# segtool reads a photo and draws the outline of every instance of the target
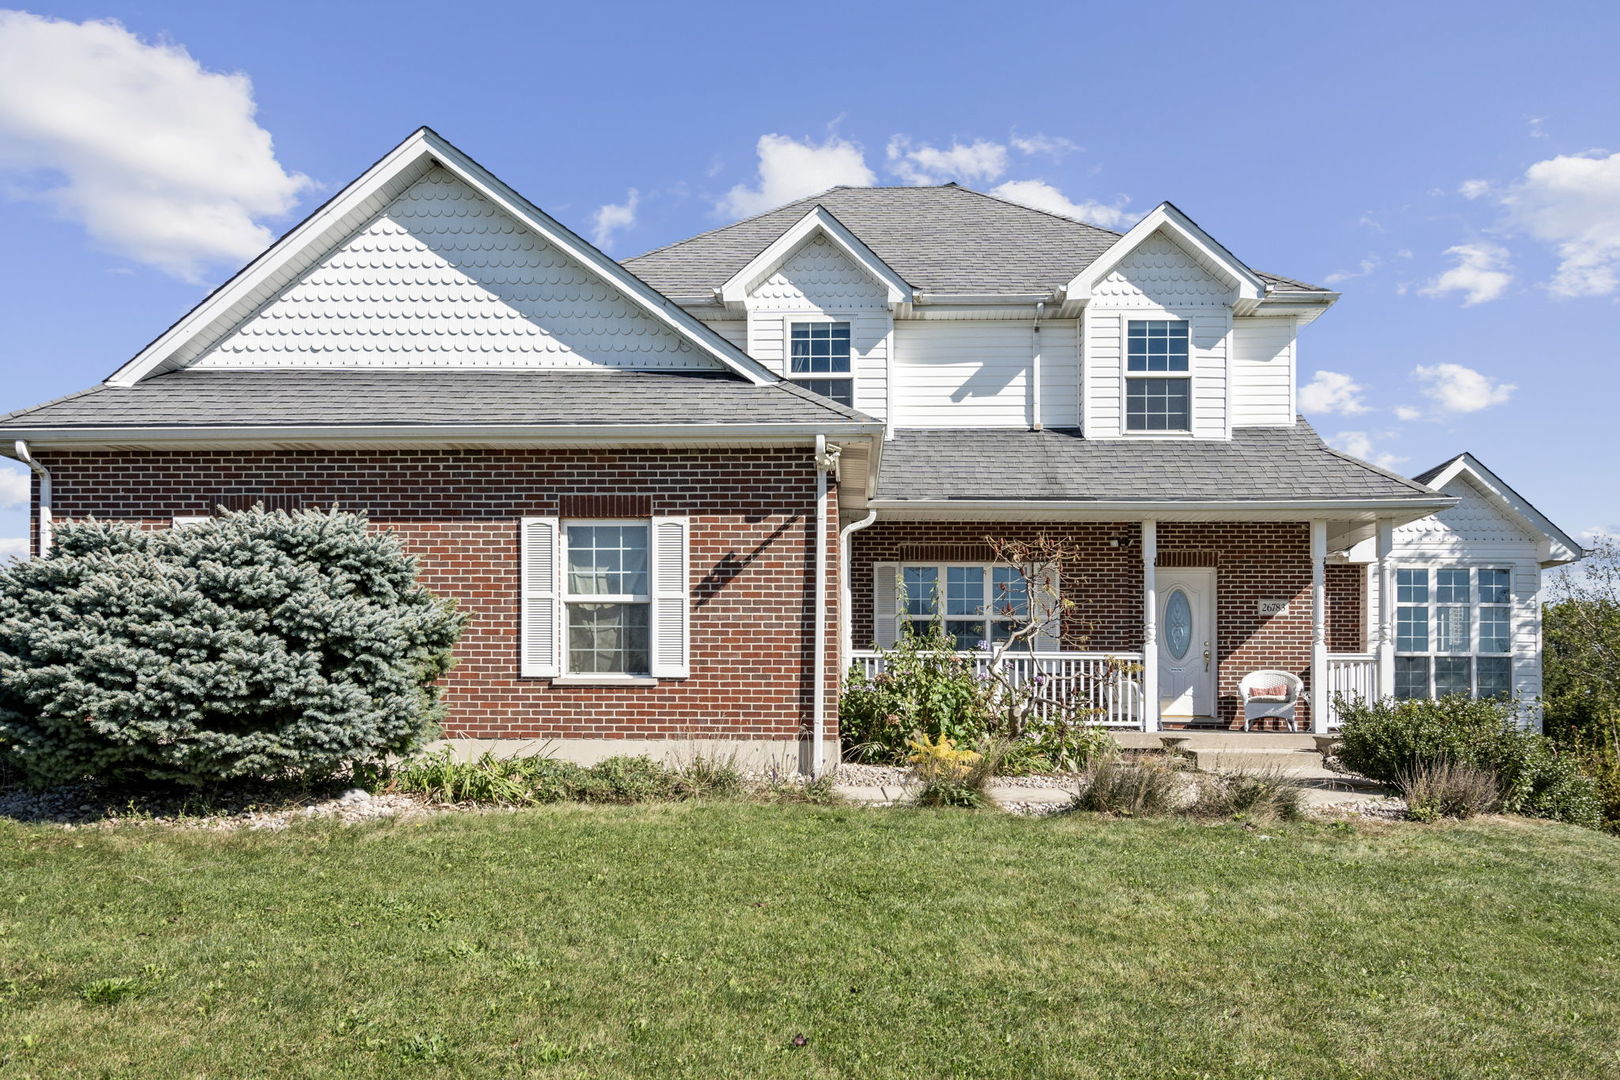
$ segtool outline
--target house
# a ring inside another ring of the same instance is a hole
[[[956,187],[838,188],[618,264],[547,215],[434,132],[420,129],[95,388],[0,418],[4,447],[34,469],[34,551],[48,547],[52,520],[93,516],[163,527],[225,507],[345,506],[399,532],[419,558],[425,583],[473,614],[446,685],[449,736],[577,756],[720,745],[817,770],[835,759],[840,676],[918,621],[938,616],[965,647],[1006,632],[992,595],[1020,572],[993,562],[990,538],[1059,534],[1084,554],[1057,582],[1075,615],[1021,663],[1062,683],[1120,659],[1137,662],[1106,697],[1103,721],[1120,728],[1242,724],[1244,675],[1277,668],[1303,680],[1299,719],[1319,731],[1332,726],[1331,694],[1537,693],[1541,570],[1579,558],[1578,545],[1470,454],[1408,479],[1329,448],[1295,412],[1298,338],[1338,294],[1251,268],[1168,202],[1123,235]]]

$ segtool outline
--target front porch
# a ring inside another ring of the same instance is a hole
[[[845,662],[873,675],[882,668],[882,652],[919,620],[936,619],[964,646],[959,655],[989,664],[986,649],[965,647],[976,638],[992,640],[1005,631],[988,615],[999,578],[993,553],[1003,539],[1059,534],[1070,553],[1054,591],[1062,597],[1060,627],[1037,638],[1031,651],[1007,653],[1014,681],[1040,680],[1053,710],[1078,705],[1100,725],[1121,733],[1190,729],[1240,731],[1245,727],[1244,679],[1274,671],[1296,681],[1293,727],[1301,733],[1325,733],[1339,727],[1335,697],[1375,699],[1393,687],[1393,640],[1387,590],[1371,587],[1379,574],[1390,574],[1390,519],[1334,520],[939,521],[879,520],[851,534],[847,548]],[[1376,540],[1377,562],[1349,563],[1345,553],[1361,540]],[[1256,718],[1255,731],[1287,731],[1285,718]]]
[[[1016,683],[1023,684],[1040,675],[1049,696],[1073,708],[1077,704],[1094,716],[1093,723],[1112,730],[1149,732],[1201,726],[1224,731],[1224,726],[1212,720],[1202,725],[1195,721],[1167,719],[1144,708],[1142,653],[1061,652],[1010,655],[1006,660]],[[1323,722],[1319,731],[1334,731],[1340,726],[1332,704],[1335,697],[1372,699],[1378,696],[1377,656],[1370,653],[1329,654],[1327,658],[1328,701],[1323,702]],[[869,677],[883,671],[883,656],[879,650],[853,650],[851,663]],[[958,656],[973,659],[982,670],[990,662],[984,651],[961,651]],[[1135,666],[1135,670],[1119,670],[1120,664]],[[1301,730],[1318,730],[1307,723]],[[1051,711],[1050,705],[1036,711]]]

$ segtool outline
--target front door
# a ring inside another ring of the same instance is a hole
[[[1215,617],[1215,571],[1211,569],[1158,569],[1157,574],[1158,659],[1161,718],[1179,722],[1215,716],[1216,643],[1214,635]]]

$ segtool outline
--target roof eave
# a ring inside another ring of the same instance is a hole
[[[832,419],[828,421],[710,424],[384,424],[350,425],[117,425],[0,429],[0,450],[18,439],[40,449],[82,449],[105,447],[166,449],[275,443],[339,447],[347,445],[384,443],[403,446],[468,445],[558,447],[659,445],[738,440],[769,443],[813,441],[816,436],[881,439],[885,427],[880,423]]]

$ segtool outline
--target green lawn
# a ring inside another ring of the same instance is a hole
[[[1620,840],[1571,828],[1514,821],[1451,827],[1298,825],[1253,832],[1234,825],[1020,818],[990,813],[686,804],[643,808],[560,808],[359,827],[313,826],[282,834],[208,834],[151,827],[73,832],[0,823],[0,1076],[177,1077],[482,1076],[681,1077],[1595,1077],[1620,1074]]]

